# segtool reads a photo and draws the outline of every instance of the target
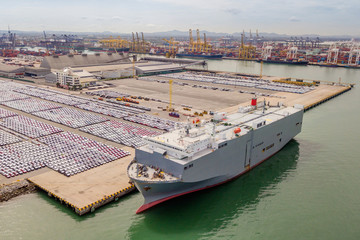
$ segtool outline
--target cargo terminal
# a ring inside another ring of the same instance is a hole
[[[142,136],[154,136],[180,127],[186,122],[196,118],[208,120],[214,112],[232,113],[249,104],[251,99],[255,97],[269,105],[283,104],[288,105],[300,104],[309,109],[351,89],[352,85],[329,82],[298,81],[294,79],[285,79],[274,77],[245,76],[233,73],[190,70],[184,70],[182,63],[151,63],[147,61],[136,63],[136,73],[141,72],[144,76],[135,78],[131,75],[125,78],[106,81],[107,89],[85,89],[74,91],[58,88],[53,84],[20,79],[0,78],[0,119],[0,129],[2,157],[0,169],[0,183],[8,183],[21,179],[27,179],[50,196],[71,208],[79,215],[85,214],[134,190],[134,186],[129,180],[126,174],[126,168],[134,156],[134,149],[144,144]],[[133,70],[133,64],[127,60],[114,65],[107,54],[105,63],[85,62],[78,63],[74,60],[74,65],[64,64],[61,58],[57,59],[52,57],[44,60],[42,66],[51,69],[60,69],[65,66],[95,74],[106,71],[119,70],[119,66],[123,66],[123,70]],[[73,57],[60,56],[66,59]]]

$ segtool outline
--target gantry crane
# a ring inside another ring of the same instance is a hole
[[[122,48],[128,48],[132,45],[131,44],[128,40],[121,39],[121,38],[119,35],[116,39],[111,36],[109,38],[100,40],[99,43],[100,43],[104,46],[108,48],[115,48],[113,49]]]
[[[212,45],[209,44],[207,40],[206,33],[204,33],[204,39],[203,48],[206,53],[211,52],[212,50]]]
[[[140,43],[138,32],[136,32],[136,52],[140,52],[140,45],[139,47]]]
[[[338,48],[336,43],[332,43],[329,48],[327,59],[327,63],[330,64],[337,64],[339,53],[339,48]]]
[[[168,40],[164,38],[163,40],[166,41],[169,45],[168,52],[166,53],[166,57],[168,58],[172,58],[176,56],[178,49],[178,42],[174,41],[174,38],[172,37],[171,36],[170,40]]]
[[[256,48],[254,45],[253,47],[250,41],[249,45],[247,45],[244,44],[245,33],[244,30],[241,36],[241,44],[239,50],[239,59],[245,60],[249,60],[253,59],[255,55]]]
[[[132,52],[136,52],[136,48],[135,44],[136,46],[135,40],[135,36],[133,31],[132,34],[132,43],[131,47],[132,45],[131,50]]]
[[[201,42],[200,33],[199,29],[195,30],[197,31],[197,35],[196,50],[197,52],[201,52],[202,50],[202,46]]]
[[[266,60],[270,58],[271,58],[272,51],[273,47],[273,43],[271,42],[264,42],[262,48],[261,58],[262,60]]]
[[[359,44],[356,44],[355,42],[353,43],[352,43],[349,53],[348,61],[348,65],[359,65],[360,53]],[[355,55],[355,62],[353,62],[353,59]]]
[[[143,32],[141,32],[142,37],[141,50],[142,53],[145,53],[146,51],[145,41]]]
[[[289,60],[296,59],[297,57],[297,55],[298,47],[292,45],[294,44],[290,43],[289,44],[287,51],[287,57],[285,57]]]
[[[192,31],[193,30],[189,29],[189,42],[188,51],[189,53],[196,52],[200,53],[201,52],[209,52],[212,50],[212,46],[208,43],[206,36],[205,32],[204,34],[204,41],[201,40],[200,33],[199,29],[196,30],[197,33],[196,40],[195,42],[194,39],[192,35]]]
[[[140,39],[139,34],[137,31],[134,35],[134,32],[132,32],[132,40],[133,41],[129,42],[129,46],[132,52],[141,53],[146,53],[148,50],[148,43],[145,41],[144,34],[145,33],[141,32],[141,37]],[[135,37],[136,34],[136,39]]]
[[[189,47],[188,51],[191,52],[193,52],[195,49],[194,42],[192,34],[192,29],[189,29]]]

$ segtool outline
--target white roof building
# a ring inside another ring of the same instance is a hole
[[[96,82],[97,79],[94,76],[94,75],[88,72],[81,69],[78,69],[74,70],[71,68],[65,68],[61,71],[56,72],[56,74],[57,82],[61,84],[62,85],[77,86],[82,85],[86,85],[93,82]]]

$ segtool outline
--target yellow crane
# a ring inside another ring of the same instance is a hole
[[[211,52],[212,50],[212,46],[208,43],[206,35],[206,33],[204,33],[204,39],[203,48],[206,53]]]
[[[164,38],[162,39],[169,44],[168,51],[166,54],[166,57],[171,58],[171,57],[175,57],[177,53],[178,49],[178,45],[177,47],[178,42],[174,41],[174,38],[172,37],[171,36],[170,40],[168,40]]]
[[[204,35],[204,40],[202,41],[200,36],[200,32],[198,28],[196,31],[197,35],[196,36],[196,41],[194,41],[194,39],[192,35],[192,31],[193,30],[189,29],[189,44],[188,51],[189,53],[196,52],[200,53],[205,52],[210,52],[212,49],[212,47],[207,40],[205,32]]]
[[[197,35],[196,50],[197,52],[201,52],[202,50],[202,46],[201,42],[200,33],[199,29],[197,29]]]
[[[194,41],[192,34],[192,29],[189,29],[189,50],[187,51],[192,52],[195,50]]]
[[[131,46],[131,51],[134,52],[136,51],[135,42],[135,36],[133,31],[132,34],[132,46],[131,44],[132,48]]]
[[[142,37],[141,52],[144,53],[146,52],[145,45],[145,41],[143,32],[141,32]]]
[[[139,45],[140,40],[139,42],[139,36],[137,31],[136,34],[136,52],[139,52],[140,51],[139,47],[140,43]]]
[[[122,39],[119,37],[116,39],[115,40],[112,36],[108,37],[110,38],[104,39],[99,40],[99,44],[100,42],[104,47],[111,48],[126,48],[130,46],[130,42],[126,40]]]
[[[239,59],[245,60],[249,60],[253,59],[255,54],[256,48],[256,47],[251,45],[251,42],[249,45],[245,45],[244,42],[245,33],[244,30],[241,36],[241,44],[239,48]]]

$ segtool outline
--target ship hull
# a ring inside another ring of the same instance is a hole
[[[176,161],[170,161],[160,154],[144,151],[140,149],[136,149],[136,161],[128,167],[133,169],[136,164],[151,166],[155,166],[177,177],[179,179],[170,181],[157,180],[150,180],[142,181],[134,175],[129,174],[129,176],[144,197],[144,204],[138,209],[137,214],[160,203],[179,196],[216,186],[232,180],[254,168],[278,152],[292,139],[301,131],[303,109],[282,119],[265,126],[259,129],[251,131],[244,136],[227,141],[225,146],[195,159],[182,164]]]
[[[257,62],[270,63],[276,64],[280,64],[297,65],[308,65],[309,62],[307,61],[293,61],[295,62],[289,61],[273,60],[257,60]]]
[[[176,54],[176,57],[193,58],[198,58],[215,59],[220,59],[224,56],[220,54],[213,55],[209,55],[193,54]]]
[[[229,176],[230,177],[217,178],[196,183],[191,184],[180,182],[175,183],[171,183],[153,184],[145,182],[135,182],[136,187],[141,193],[145,197],[145,201],[143,205],[136,211],[137,214],[141,213],[159,204],[178,197],[211,188],[221,185],[234,180],[238,178],[252,169],[257,166],[264,162],[268,159],[272,157],[276,153],[258,163],[257,165],[250,168],[233,177]],[[147,194],[147,192],[143,189],[151,186],[151,194]]]
[[[89,47],[88,50],[93,51],[100,52],[104,52],[104,51],[108,52],[112,52],[115,53],[115,49],[113,48],[108,48],[110,49],[98,47]],[[117,47],[116,52],[129,52],[129,48],[118,48]]]
[[[189,183],[179,182],[155,184],[148,182],[142,182],[136,181],[135,184],[137,188],[141,193],[144,197],[145,201],[143,205],[136,211],[137,214],[141,213],[147,210],[152,207],[164,202],[178,197],[207,189],[221,185],[234,180],[238,178],[252,169],[264,162],[271,157],[277,153],[275,153],[267,158],[261,161],[254,166],[250,168],[245,170],[239,174],[234,176],[225,176],[216,178],[194,183]],[[149,188],[149,190],[144,190]]]

